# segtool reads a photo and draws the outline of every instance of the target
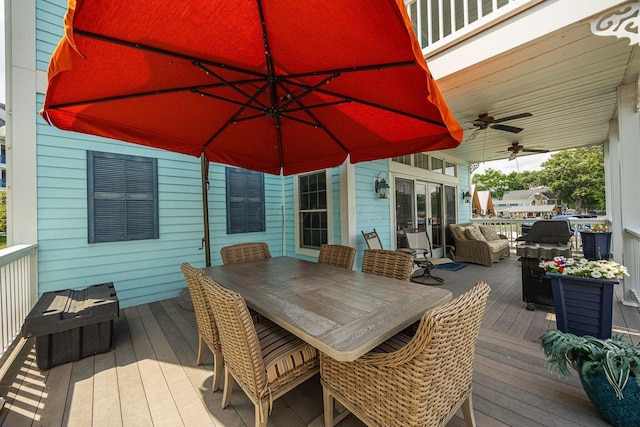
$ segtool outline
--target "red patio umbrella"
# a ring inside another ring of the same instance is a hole
[[[463,131],[450,112],[428,70],[402,0],[206,0],[126,0],[69,0],[65,23],[65,35],[50,60],[48,85],[42,116],[51,124],[62,129],[97,135],[196,156],[205,155],[208,160],[274,174],[291,174],[341,165],[348,155],[353,163],[458,146]]]
[[[276,174],[290,174],[340,165],[349,154],[352,163],[432,150],[457,147],[463,132],[450,112],[428,70],[416,40],[402,0],[331,0],[206,0],[130,0],[116,3],[110,0],[70,0],[65,20],[65,35],[50,61],[48,86],[42,116],[57,128],[92,134],[197,156],[204,152],[210,161]]]

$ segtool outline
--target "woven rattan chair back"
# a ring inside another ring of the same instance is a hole
[[[236,378],[243,383],[256,398],[264,398],[268,393],[268,383],[260,346],[252,318],[244,300],[239,294],[223,287],[207,276],[203,276],[202,280],[204,292],[212,308],[218,328],[224,358],[227,369],[231,369],[234,373]]]
[[[368,249],[383,249],[383,247],[381,241],[377,232],[374,227],[373,231],[365,233],[364,231],[361,231],[364,239],[367,245]]]
[[[378,249],[365,249],[362,264],[362,272],[375,274],[391,278],[408,281],[411,277],[413,262],[413,256],[402,252]]]
[[[323,244],[320,249],[320,253],[318,259],[318,263],[327,264],[351,270],[355,261],[356,249],[348,246],[340,245],[333,245]]]
[[[271,255],[268,246],[265,242],[251,242],[247,243],[244,243],[228,246],[221,248],[220,252],[223,264],[230,264],[240,262],[249,261],[267,258],[271,258]]]
[[[475,347],[490,288],[485,282],[479,282],[469,291],[452,301],[425,313],[422,318],[415,334],[406,345],[388,353],[373,351],[350,363],[339,362],[327,357],[321,357],[321,373],[325,399],[325,422],[331,424],[333,404],[331,399],[335,397],[368,425],[401,426],[444,426],[461,406],[467,426],[475,425],[472,402],[472,378]]]
[[[201,279],[204,275],[203,272],[187,263],[182,263],[181,268],[190,293],[194,309],[199,336],[199,343],[196,364],[201,365],[205,345],[212,351],[214,359],[214,373],[212,390],[216,391],[219,387],[223,365],[223,361],[218,333],[213,313],[211,308],[202,288]]]

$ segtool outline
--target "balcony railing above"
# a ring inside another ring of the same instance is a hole
[[[406,7],[425,57],[432,55],[450,45],[461,41],[520,12],[541,2],[541,0],[405,0]]]

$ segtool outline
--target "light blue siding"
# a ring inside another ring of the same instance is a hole
[[[179,266],[183,262],[189,262],[199,267],[204,266],[204,251],[200,250],[203,228],[200,161],[196,158],[135,145],[58,130],[38,119],[37,155],[39,259],[39,293],[68,288],[80,288],[99,283],[114,282],[122,307],[176,296],[185,285]],[[87,234],[87,183],[86,150],[110,152],[158,158],[160,239],[89,244]],[[274,257],[282,254],[282,177],[265,174],[266,212],[266,232],[227,235],[224,166],[212,163],[209,176],[211,187],[209,194],[212,252],[212,264],[220,264],[219,249],[228,244],[257,240],[267,242]]]
[[[49,60],[56,46],[64,34],[63,19],[67,6],[67,0],[36,0],[36,68],[39,70],[47,70]]]
[[[356,183],[355,187],[356,197],[356,226],[358,231],[357,240],[357,253],[356,262],[359,269],[364,251],[367,247],[363,237],[361,231],[371,231],[375,228],[381,239],[383,248],[388,249],[393,249],[392,240],[392,232],[390,224],[390,216],[391,212],[390,208],[391,198],[384,199],[380,199],[378,195],[374,190],[374,179],[381,171],[389,173],[389,160],[380,160],[382,161],[360,163],[355,166],[355,175]]]

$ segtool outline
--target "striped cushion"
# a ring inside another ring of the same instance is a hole
[[[408,344],[412,337],[404,331],[397,334],[378,346],[372,350],[372,352],[379,353],[390,353],[398,350]]]
[[[318,357],[317,350],[299,338],[285,330],[267,319],[255,325],[263,357],[269,383],[273,382],[280,377],[289,372],[301,366],[306,362]]]

